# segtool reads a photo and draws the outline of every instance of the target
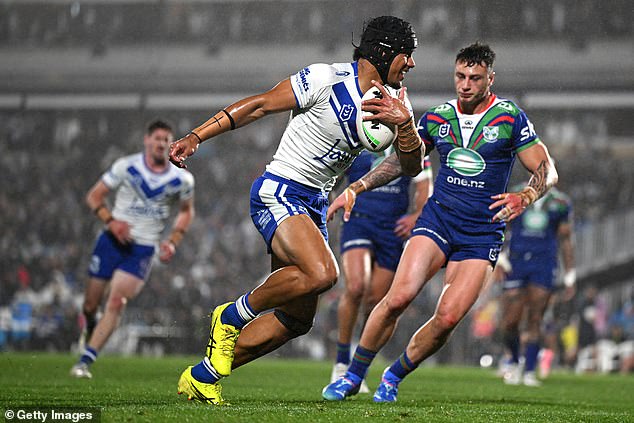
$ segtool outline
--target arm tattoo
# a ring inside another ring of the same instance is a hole
[[[221,127],[219,120],[214,116],[211,121],[210,124],[215,123],[219,126],[217,127]]]
[[[534,189],[537,194],[537,198],[539,198],[552,187],[555,183],[557,179],[556,172],[552,166],[546,161],[542,161],[535,171],[533,172],[532,176],[529,180],[528,187]]]
[[[221,130],[227,125],[223,122],[223,118],[225,120],[232,117],[224,110],[217,113],[197,129],[200,130],[204,130],[210,126],[216,124]],[[233,119],[229,119],[229,125],[231,129],[235,129],[235,123]]]
[[[367,190],[373,189],[377,187],[385,185],[391,181],[402,175],[402,170],[399,159],[395,153],[393,153],[384,160],[378,166],[367,173],[360,179]]]

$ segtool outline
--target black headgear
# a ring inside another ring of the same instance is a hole
[[[382,16],[373,19],[366,24],[358,47],[360,55],[366,59],[375,66],[383,82],[387,84],[387,78],[392,61],[400,53],[411,54],[417,46],[417,38],[410,24],[403,20],[393,16]]]

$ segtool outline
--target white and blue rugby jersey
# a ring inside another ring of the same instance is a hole
[[[115,219],[128,222],[131,226],[131,236],[137,244],[148,245],[155,245],[159,240],[170,213],[170,209],[173,204],[192,198],[194,187],[194,179],[192,174],[184,169],[169,165],[166,170],[160,173],[153,172],[146,164],[143,152],[117,159],[109,170],[102,177],[102,181],[112,190],[117,190],[112,214]]]
[[[290,77],[291,86],[295,95],[298,109],[293,113],[272,161],[267,167],[267,171],[278,175],[327,192],[331,190],[337,177],[345,171],[362,150],[357,130],[361,117],[361,99],[363,94],[358,83],[358,71],[357,62],[351,63],[315,64],[308,66]]]

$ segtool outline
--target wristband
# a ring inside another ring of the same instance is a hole
[[[174,247],[176,248],[182,239],[186,231],[180,228],[175,228],[168,239],[168,242],[171,242]]]
[[[565,273],[563,278],[563,282],[566,287],[573,287],[576,282],[576,271],[575,269],[571,269]]]
[[[362,179],[358,179],[358,180],[354,182],[347,187],[347,189],[351,190],[355,195],[355,196],[365,191],[367,191],[367,185]]]
[[[398,125],[397,146],[400,152],[406,153],[410,153],[420,148],[422,142],[420,138],[416,134],[415,128],[413,126],[413,119],[410,118],[409,120],[403,123]]]
[[[105,205],[104,206],[103,204],[98,206],[98,207],[94,209],[94,212],[100,220],[102,220],[106,225],[113,221],[114,219],[112,215]]]
[[[358,181],[362,186],[363,187],[363,191],[360,192],[362,192],[367,191],[367,186],[365,182],[364,182],[362,178],[361,177]]]
[[[231,130],[234,130],[236,127],[235,122],[233,118],[226,110],[227,109],[223,109],[222,112],[224,112],[228,118],[230,122],[231,128]]]
[[[534,188],[530,186],[525,186],[522,190],[520,194],[525,198],[528,200],[528,204],[525,206],[527,206],[535,202],[538,198],[539,197],[537,192]]]
[[[194,135],[198,140],[198,144],[202,143],[203,141],[199,135],[193,131],[192,131],[188,134]]]

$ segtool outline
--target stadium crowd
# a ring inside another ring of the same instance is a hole
[[[84,204],[84,196],[91,183],[120,155],[137,151],[145,122],[157,116],[146,111],[94,111],[36,111],[0,112],[0,162],[5,170],[0,191],[0,232],[0,349],[46,349],[67,351],[78,338],[79,314],[89,257],[85,252],[92,244],[100,224]],[[186,336],[177,340],[164,339],[171,351],[191,353],[201,348],[198,341],[208,329],[208,308],[252,287],[269,269],[263,245],[250,220],[246,193],[272,154],[287,117],[281,115],[224,136],[215,142],[204,145],[188,165],[196,177],[196,219],[177,252],[180,259],[166,266],[156,262],[145,290],[133,303],[126,317],[127,324],[185,329]],[[586,224],[613,211],[634,205],[630,162],[586,143],[575,148],[575,160],[559,160],[561,187],[570,193],[576,206],[577,224]],[[325,297],[309,340],[298,340],[280,351],[284,354],[312,354],[324,359],[334,342],[335,291]],[[594,321],[597,339],[619,335],[621,340],[634,339],[631,299],[604,309],[604,325]],[[466,345],[473,337],[472,326],[466,324],[459,327],[453,342],[440,357],[456,362],[475,362]],[[441,284],[432,282],[406,313],[429,315]],[[173,122],[178,135],[204,117],[206,113],[177,111],[163,114]],[[397,352],[415,328],[406,328],[409,320],[406,315],[392,344]],[[560,329],[582,317],[581,307],[576,307],[560,316],[567,321],[556,323]],[[597,169],[594,178],[587,178],[587,169],[599,158],[605,165]],[[338,245],[336,224],[331,227],[331,245]],[[386,354],[393,353],[388,345]],[[620,332],[612,327],[619,324]]]
[[[424,1],[354,0],[332,7],[337,0],[300,1],[279,0],[262,3],[255,0],[234,2],[227,0],[116,2],[70,0],[66,2],[24,2],[0,1],[0,44],[46,47],[91,46],[95,55],[105,54],[110,46],[123,46],[149,42],[174,43],[206,43],[210,54],[217,53],[227,44],[238,43],[258,45],[285,42],[311,42],[320,38],[326,51],[338,45],[348,45],[351,29],[359,24],[357,11],[361,7],[371,15],[393,14],[408,17],[426,42],[440,43],[452,48],[459,39],[481,37],[493,41],[500,39],[507,41],[527,39],[565,41],[574,49],[583,49],[589,40],[632,36],[632,7],[628,0],[612,0],[608,9],[598,0],[558,0],[545,4],[528,0],[507,1],[461,0],[448,2]],[[495,7],[496,15],[486,12]],[[250,13],[257,4],[258,13]],[[505,16],[503,21],[496,16]]]

